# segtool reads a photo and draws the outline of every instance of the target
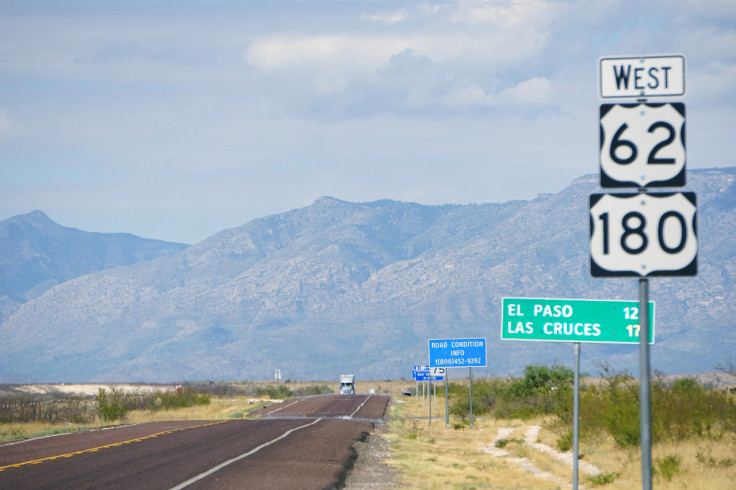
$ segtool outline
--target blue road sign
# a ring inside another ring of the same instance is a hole
[[[430,367],[426,365],[415,365],[412,371],[412,378],[416,381],[444,381],[444,376],[437,374],[436,373],[433,377],[430,371]]]
[[[444,367],[448,368],[469,367],[486,367],[487,363],[486,358],[486,338],[473,338],[471,339],[431,339],[428,341],[430,362],[428,367]]]

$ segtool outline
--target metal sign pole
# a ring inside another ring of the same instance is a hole
[[[445,404],[446,424],[446,428],[449,429],[449,408],[448,389],[448,385],[449,369],[447,369],[445,373]]]
[[[573,418],[573,489],[578,490],[578,482],[579,452],[579,391],[580,387],[579,383],[580,361],[580,343],[576,342],[574,345],[574,383]]]
[[[432,385],[433,385],[432,381],[428,381],[428,395],[429,401],[428,405],[429,409],[429,416],[428,421],[429,419],[429,424],[431,427],[432,417],[432,398],[431,394],[432,390]]]
[[[650,378],[649,325],[648,294],[648,278],[639,278],[639,284],[640,306],[639,304],[640,333],[640,425],[642,486],[643,490],[652,490],[652,465],[651,442],[651,403]]]
[[[470,367],[469,370],[469,401],[470,423],[470,427],[472,430],[473,426],[473,420],[472,391],[472,367]]]

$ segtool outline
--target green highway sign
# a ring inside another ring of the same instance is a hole
[[[502,298],[502,319],[501,340],[604,343],[639,343],[639,301],[533,298]],[[649,301],[649,334],[648,343],[654,344],[654,302]]]

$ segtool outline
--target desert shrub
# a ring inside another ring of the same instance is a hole
[[[505,390],[506,380],[478,378],[473,380],[473,411],[474,415],[483,415],[491,412],[496,404],[501,392]],[[450,413],[464,422],[468,419],[470,405],[469,386],[462,384],[454,383],[450,383],[448,387],[448,392],[453,401],[450,407]],[[444,395],[444,389],[438,391],[438,396]]]
[[[681,441],[696,437],[714,439],[722,438],[725,433],[736,433],[736,403],[727,393],[705,387],[693,379],[687,378],[667,383],[658,375],[651,382],[651,421],[652,441],[656,443],[666,440]],[[639,383],[627,371],[616,371],[604,363],[601,372],[603,383],[582,389],[580,395],[580,438],[594,437],[603,432],[608,433],[621,448],[637,447],[640,443],[640,420]],[[560,417],[559,425],[563,427],[572,423],[571,418]]]
[[[156,394],[152,404],[149,400],[147,407],[151,410],[161,410],[159,409],[169,410],[188,407],[196,405],[208,405],[210,402],[210,393],[200,394],[192,386],[184,386],[182,390],[171,392],[165,392]]]
[[[495,442],[495,447],[500,449],[504,448],[510,443],[515,443],[521,445],[525,444],[523,439],[500,439]]]
[[[123,390],[112,387],[111,386],[109,395],[104,388],[99,388],[97,397],[96,398],[97,410],[101,419],[105,421],[114,421],[124,417],[128,410],[125,404],[125,396]]]
[[[680,473],[680,465],[681,461],[679,456],[674,455],[670,455],[663,458],[656,458],[655,463],[654,474],[669,482],[675,476]]]
[[[562,433],[562,435],[557,439],[556,443],[557,447],[560,451],[565,452],[570,451],[573,447],[573,435],[572,430],[567,430]]]
[[[80,424],[88,423],[94,420],[97,415],[96,407],[89,398],[56,392],[41,394],[18,393],[3,397],[0,401],[0,423],[45,422],[55,424],[69,423]]]
[[[95,418],[95,413],[94,406],[88,399],[81,397],[70,397],[58,406],[59,413],[58,422],[60,423],[83,424],[91,423]]]
[[[545,414],[552,414],[567,410],[567,398],[571,398],[573,372],[567,368],[556,364],[551,366],[541,365],[531,365],[526,367],[524,377],[507,379],[488,379],[482,378],[473,380],[473,413],[480,415],[491,413],[498,418],[520,418],[525,419]],[[469,386],[452,382],[447,389],[453,400],[450,413],[464,421],[469,413]]]
[[[208,405],[212,399],[210,393],[201,393],[192,386],[186,385],[181,390],[144,393],[124,393],[123,389],[112,388],[109,395],[105,389],[100,389],[96,401],[98,408],[98,413],[103,420],[108,421],[118,420],[131,410],[148,410],[153,411],[178,409],[198,405]]]
[[[494,414],[500,418],[529,418],[540,415],[556,414],[563,418],[569,412],[568,418],[571,418],[571,406],[567,401],[572,399],[572,391],[573,371],[558,364],[549,366],[539,364],[526,366],[524,378],[512,378],[507,384],[505,390],[501,391],[500,396],[501,402]]]
[[[278,384],[276,385],[269,385],[265,387],[256,387],[256,395],[261,397],[266,395],[272,399],[284,399],[293,397],[294,393],[284,384]]]
[[[327,394],[331,394],[335,392],[326,384],[321,385],[311,385],[293,390],[293,394],[296,396],[309,396]]]
[[[653,440],[671,440],[680,441],[695,437],[711,439],[720,439],[726,433],[736,433],[736,405],[732,397],[722,391],[707,388],[691,378],[685,378],[674,381],[669,385],[660,379],[652,383],[652,424]]]
[[[595,487],[609,484],[614,482],[621,474],[617,472],[612,472],[610,473],[600,473],[596,475],[586,477],[586,479],[591,485]]]

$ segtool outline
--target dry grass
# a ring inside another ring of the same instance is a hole
[[[232,397],[222,398],[212,397],[209,405],[198,405],[172,410],[160,410],[156,411],[142,410],[130,411],[120,423],[140,423],[160,421],[183,420],[218,420],[232,418],[242,418],[252,411],[263,406],[266,402],[259,402],[247,397]]]
[[[489,416],[476,419],[472,430],[467,427],[457,430],[453,428],[458,421],[450,419],[450,429],[445,428],[444,403],[438,399],[438,411],[433,411],[433,425],[428,425],[426,405],[423,409],[421,398],[397,398],[392,409],[391,433],[385,436],[391,446],[391,455],[387,462],[398,469],[401,475],[401,484],[406,488],[437,489],[441,488],[550,489],[562,488],[572,483],[572,466],[540,451],[523,441],[529,425],[539,425],[543,427],[535,441],[556,449],[557,434],[546,428],[550,419],[541,418],[530,420],[496,420]],[[659,490],[694,488],[712,490],[733,489],[736,478],[736,436],[732,435],[718,440],[693,440],[681,443],[657,444],[653,449],[653,483]],[[595,465],[601,472],[600,481],[613,480],[598,488],[615,489],[641,488],[640,449],[622,450],[610,438],[595,441],[583,441],[580,445],[581,461]],[[483,450],[492,446],[500,427],[514,429],[507,436],[503,450],[508,453],[507,457],[495,456]],[[535,474],[511,459],[522,457],[539,470],[553,474],[551,478]],[[597,486],[581,468],[579,472],[580,487],[592,488]]]
[[[53,435],[76,431],[102,427],[101,423],[94,423],[83,426],[69,425],[62,425],[47,423],[32,422],[28,423],[10,423],[0,424],[0,441],[8,441]]]
[[[386,436],[391,446],[391,458],[387,461],[401,472],[401,484],[407,488],[424,488],[428,489],[451,488],[533,489],[556,488],[554,483],[544,487],[544,482],[514,464],[503,459],[493,457],[482,449],[490,445],[498,427],[503,425],[489,418],[475,419],[473,430],[466,428],[458,430],[446,428],[443,409],[433,415],[439,418],[429,426],[427,420],[417,420],[413,417],[426,417],[426,409],[422,409],[422,400],[414,398],[410,400],[401,400],[393,406],[392,432]],[[457,422],[451,419],[451,427]]]

